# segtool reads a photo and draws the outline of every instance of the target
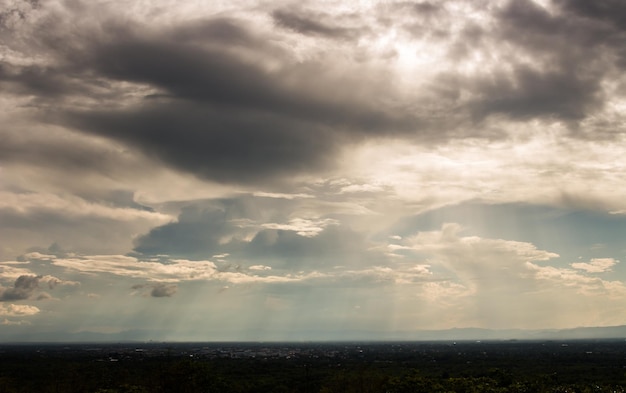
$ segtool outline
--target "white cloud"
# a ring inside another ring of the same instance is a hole
[[[281,193],[264,192],[260,191],[252,192],[252,196],[270,198],[283,199],[292,200],[290,199],[313,198],[314,196],[310,194],[298,193],[293,194]]]
[[[82,284],[79,281],[63,280],[57,277],[49,275],[44,276],[40,277],[39,282],[48,286],[49,289],[53,289],[57,287],[57,286],[78,287]]]
[[[50,254],[45,254],[38,252],[28,252],[30,253],[23,254],[23,258],[26,259],[47,260],[51,260],[55,258],[57,256]]]
[[[31,316],[36,314],[40,312],[40,309],[34,306],[27,305],[11,304],[3,305],[5,304],[0,304],[0,316],[5,317],[18,317]]]
[[[105,273],[122,276],[136,278],[140,278],[157,281],[168,282],[175,282],[185,280],[196,280],[209,279],[214,277],[217,271],[216,266],[213,262],[207,261],[192,261],[180,259],[172,260],[168,263],[141,261],[134,257],[115,255],[101,255],[97,256],[88,256],[80,258],[59,258],[52,261],[53,265],[91,275],[99,273]]]
[[[419,232],[414,235],[391,240],[402,243],[404,258],[386,263],[293,272],[263,264],[251,265],[247,270],[233,269],[230,264],[161,257],[159,261],[144,261],[128,256],[102,255],[52,259],[51,265],[65,270],[66,274],[86,273],[85,282],[92,280],[106,281],[106,274],[127,278],[130,287],[131,280],[141,279],[149,283],[135,286],[143,298],[150,296],[186,299],[194,281],[207,281],[207,290],[230,299],[232,293],[247,293],[265,296],[267,286],[277,286],[272,296],[285,307],[279,312],[292,312],[304,288],[311,293],[359,294],[358,304],[365,310],[378,310],[374,304],[389,304],[396,313],[387,317],[400,330],[417,323],[424,328],[447,328],[455,326],[516,327],[567,327],[583,313],[589,316],[588,323],[605,324],[626,316],[620,305],[626,300],[626,289],[623,282],[616,280],[602,280],[589,274],[592,270],[557,267],[553,261],[558,254],[539,249],[531,243],[463,235],[463,228],[456,224],[445,224],[440,230]],[[343,301],[335,302],[329,298],[314,304],[306,304],[315,314],[324,309],[334,313],[346,306]],[[593,260],[588,264],[595,269],[608,269],[614,261]],[[90,296],[94,303],[106,298],[106,292],[101,292],[101,298]],[[62,303],[71,302],[73,297],[65,297]],[[57,272],[54,277],[63,275]]]
[[[162,213],[129,208],[118,208],[95,203],[87,201],[77,196],[69,195],[60,196],[55,194],[45,193],[17,193],[0,191],[0,209],[12,210],[22,214],[27,214],[38,211],[52,211],[58,214],[66,215],[71,217],[76,216],[90,216],[122,221],[127,221],[139,219],[145,219],[153,221],[156,224],[161,224],[173,220],[173,217]]]
[[[576,269],[583,270],[589,273],[601,273],[611,271],[611,268],[619,262],[612,258],[595,258],[591,259],[589,263],[583,262],[572,263],[571,266]]]
[[[410,289],[411,297],[403,296],[421,304],[425,312],[432,313],[433,318],[440,316],[454,326],[514,327],[529,328],[570,326],[583,315],[590,315],[587,324],[595,325],[618,324],[626,315],[621,305],[626,299],[626,285],[617,279],[603,280],[590,274],[607,271],[618,262],[612,258],[594,259],[589,263],[573,265],[576,269],[558,267],[558,254],[540,249],[528,242],[484,238],[476,236],[464,236],[462,227],[453,223],[443,225],[440,230],[419,232],[413,236],[405,236],[399,245],[388,245],[392,251],[403,251],[401,262],[389,267],[372,269],[367,273],[378,278],[378,284],[393,282],[395,287]],[[405,262],[415,260],[427,262],[415,265],[413,273]],[[434,324],[429,326],[440,328],[451,325]],[[353,277],[367,272],[349,272]]]
[[[261,276],[239,272],[220,272],[214,262],[208,261],[195,261],[180,259],[173,259],[162,262],[143,261],[133,257],[114,255],[107,256],[101,255],[99,256],[86,256],[78,258],[59,258],[54,260],[52,264],[69,270],[87,274],[94,277],[102,273],[131,278],[137,278],[164,283],[174,283],[186,281],[198,281],[202,280],[217,281],[224,281],[234,283],[269,283],[296,282],[323,276],[316,272],[304,274],[267,275]],[[251,271],[268,271],[272,267],[260,265],[250,267]]]
[[[25,275],[33,275],[32,270],[25,268],[19,267],[15,267],[15,264],[22,265],[28,265],[28,263],[16,262],[0,262],[0,278],[10,281],[13,281],[19,277]]]
[[[537,279],[549,281],[551,285],[557,285],[562,289],[567,288],[572,290],[581,295],[594,298],[598,301],[607,300],[616,301],[621,301],[626,300],[626,286],[623,281],[613,280],[604,280],[597,277],[585,275],[579,271],[571,269],[558,268],[550,266],[539,266],[529,263],[528,267],[534,271]],[[586,269],[582,269],[589,273],[596,273]],[[577,299],[572,299],[573,303]]]
[[[253,265],[249,267],[249,270],[264,271],[270,270],[273,269],[269,266],[261,265]]]
[[[242,273],[240,272],[222,272],[213,277],[215,279],[233,284],[246,284],[257,283],[262,284],[297,283],[316,278],[325,277],[325,275],[317,272],[313,272],[304,274],[296,274],[274,275],[260,276]]]
[[[351,184],[341,188],[340,191],[341,194],[358,193],[379,193],[385,191],[385,187],[381,185],[377,184]]]
[[[338,224],[338,221],[333,219],[316,219],[294,218],[285,224],[273,223],[265,223],[261,225],[264,228],[271,229],[292,231],[303,237],[314,237],[323,231],[326,226]]]

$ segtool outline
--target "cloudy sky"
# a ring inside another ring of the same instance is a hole
[[[0,340],[56,336],[70,340],[80,331],[150,339],[193,340],[329,339],[350,337],[351,331],[382,338],[398,332],[463,327],[536,329],[626,324],[626,189],[626,5],[622,0],[406,1],[335,1],[247,0],[238,1],[0,0]]]

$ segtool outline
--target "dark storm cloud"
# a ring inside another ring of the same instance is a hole
[[[497,27],[491,34],[490,39],[494,38],[513,46],[513,52],[509,60],[510,71],[501,71],[485,77],[479,77],[469,81],[470,89],[479,94],[480,98],[469,103],[472,113],[479,118],[494,114],[502,114],[516,120],[525,120],[533,118],[555,118],[568,121],[580,121],[602,107],[605,99],[602,88],[603,81],[614,69],[615,64],[611,60],[617,49],[616,43],[619,33],[616,29],[606,24],[594,23],[582,15],[576,15],[559,8],[556,13],[551,13],[533,2],[524,0],[510,2],[496,13]],[[534,64],[527,64],[517,58],[531,58]],[[562,2],[566,10],[572,3]],[[483,46],[489,41],[482,41]],[[466,52],[471,53],[471,48]]]
[[[557,13],[551,13],[529,0],[511,2],[496,14],[500,24],[499,34],[504,41],[517,44],[520,49],[526,50],[533,54],[540,60],[552,60],[557,62],[556,66],[563,66],[563,62],[573,58],[583,61],[587,64],[599,59],[589,58],[588,55],[599,50],[614,49],[619,43],[621,30],[604,21],[590,18],[586,15],[568,11],[568,2],[560,2],[563,6],[557,9]]]
[[[40,109],[36,119],[69,127],[86,134],[95,134],[127,145],[165,164],[210,180],[234,184],[262,183],[332,167],[340,149],[370,138],[398,137],[431,143],[444,142],[455,135],[490,138],[492,134],[470,122],[496,115],[519,121],[531,119],[558,119],[573,123],[582,121],[604,104],[603,82],[613,66],[611,54],[624,58],[625,51],[618,45],[621,22],[615,1],[589,7],[577,1],[563,2],[554,15],[529,1],[514,1],[496,10],[493,29],[463,20],[453,17],[453,7],[427,2],[380,7],[379,25],[368,25],[357,15],[341,16],[284,8],[270,12],[276,26],[266,32],[250,21],[224,17],[193,19],[158,28],[106,14],[71,27],[58,23],[62,16],[43,17],[32,27],[31,46],[55,60],[45,64],[18,65],[7,61],[0,69],[0,84],[14,94],[36,97],[30,103]],[[319,54],[300,60],[287,45],[296,33],[332,39],[375,38],[397,23],[410,36],[449,46],[450,60],[460,65],[476,50],[488,52],[511,46],[496,69],[467,76],[446,69],[412,100],[401,99],[382,71],[368,69],[348,60],[344,63]],[[88,158],[73,154],[57,154],[51,148],[41,156],[68,168]],[[67,7],[68,17],[80,20],[95,9]],[[519,60],[517,55],[537,61],[530,65]],[[47,149],[30,149],[34,156]],[[18,51],[17,43],[7,46]],[[470,98],[461,100],[465,90]],[[143,100],[135,98],[145,93]]]
[[[626,4],[621,0],[598,0],[594,1],[576,0],[557,0],[557,4],[560,4],[563,8],[584,18],[594,19],[598,21],[612,24],[617,28],[621,30],[626,30]]]
[[[336,95],[330,95],[325,88],[329,82],[322,77],[326,65],[311,63],[304,65],[286,65],[278,72],[268,72],[260,65],[245,61],[225,50],[208,48],[176,42],[137,39],[126,37],[93,48],[93,54],[88,60],[93,68],[99,73],[113,79],[143,83],[163,89],[166,96],[200,104],[208,110],[215,108],[241,110],[279,115],[287,119],[306,121],[314,124],[350,127],[365,131],[370,130],[379,131],[387,127],[406,129],[412,119],[406,115],[400,116],[388,113],[363,100],[338,91]],[[320,91],[315,91],[312,85],[303,83],[307,77],[318,78]],[[290,80],[297,81],[294,86],[289,84]],[[341,80],[347,82],[349,77]]]
[[[468,114],[454,128],[469,128],[494,115],[499,119],[522,121],[536,119],[565,121],[574,131],[580,122],[602,109],[606,99],[604,84],[609,78],[614,78],[626,52],[623,48],[624,35],[614,20],[620,17],[609,17],[609,7],[614,15],[624,15],[615,2],[594,2],[587,16],[583,2],[559,1],[550,11],[530,0],[518,0],[491,7],[490,14],[479,18],[465,18],[451,2],[398,3],[390,7],[378,7],[382,15],[395,16],[382,21],[390,26],[398,26],[414,39],[437,45],[446,50],[453,71],[443,70],[433,81],[433,101],[441,105],[447,115],[463,113]],[[477,53],[485,61],[478,70],[467,73],[456,71],[469,63],[475,63]],[[471,136],[490,137],[487,133],[473,132]],[[475,10],[480,13],[486,10],[479,7]],[[439,128],[448,128],[441,123]],[[470,98],[461,99],[464,94]]]
[[[335,149],[328,129],[268,114],[246,113],[230,110],[219,110],[188,103],[173,102],[168,104],[161,103],[149,104],[139,111],[74,113],[69,122],[78,128],[126,142],[142,150],[145,154],[178,168],[211,179],[223,182],[264,182],[269,177],[296,171],[315,170],[324,164],[325,155],[332,155]]]
[[[601,91],[599,84],[601,80],[594,78],[587,78],[570,70],[540,71],[520,65],[510,76],[504,74],[481,81],[474,82],[477,89],[483,95],[483,99],[473,104],[473,111],[476,116],[483,117],[492,114],[505,114],[514,119],[521,120],[540,117],[552,116],[566,120],[576,120],[583,119],[591,110],[596,109],[601,103],[600,99]]]
[[[362,29],[340,27],[321,21],[322,18],[318,15],[308,15],[304,13],[284,10],[277,10],[272,13],[274,20],[279,26],[290,29],[304,35],[309,35],[320,36],[333,39],[350,39],[357,38]]]
[[[71,92],[72,82],[65,79],[62,73],[55,69],[36,65],[32,65],[20,67],[9,64],[0,64],[0,85],[7,90],[14,90],[19,93],[36,94],[47,96],[56,96],[65,94]]]
[[[597,41],[592,44],[605,46],[614,50],[614,54],[618,59],[616,63],[623,71],[626,67],[626,46],[623,44],[626,39],[626,3],[620,0],[601,0],[590,2],[582,0],[557,0],[569,18],[575,18],[581,21],[589,28],[593,27],[595,34],[591,36]]]
[[[221,182],[261,182],[270,178],[291,173],[314,171],[329,165],[342,142],[359,139],[369,135],[404,132],[417,126],[414,115],[376,108],[375,100],[366,100],[349,93],[351,89],[340,89],[329,95],[330,82],[320,76],[319,83],[311,83],[310,77],[315,78],[327,71],[323,64],[286,65],[278,72],[269,72],[261,65],[246,61],[224,49],[186,42],[138,38],[131,35],[122,37],[116,36],[109,42],[94,44],[80,62],[82,67],[109,79],[146,84],[162,91],[152,99],[125,109],[89,109],[80,111],[70,110],[57,112],[57,121],[83,131],[130,143],[148,155],[184,170]],[[227,36],[235,40],[246,42],[251,39],[245,29],[237,27],[232,21],[221,21],[216,24],[177,29],[178,34],[196,35],[208,30],[210,34]],[[342,78],[340,82],[350,86],[350,78]]]
[[[288,96],[260,69],[254,65],[245,63],[225,52],[208,50],[195,46],[187,46],[181,43],[139,40],[131,38],[125,38],[93,48],[93,56],[89,60],[97,72],[114,79],[146,83],[163,89],[172,96],[214,103],[225,106],[275,108],[288,103]]]
[[[38,287],[40,278],[39,276],[30,275],[22,275],[17,278],[12,288],[4,289],[0,294],[0,301],[4,301],[21,300],[28,299]]]

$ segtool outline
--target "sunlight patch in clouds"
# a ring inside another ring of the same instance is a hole
[[[564,141],[558,137],[559,131],[554,134],[547,132],[541,123],[529,128],[526,123],[526,137],[522,140],[496,140],[490,143],[470,139],[452,143],[444,147],[427,148],[392,142],[385,144],[365,145],[353,153],[350,167],[346,168],[355,178],[368,179],[365,184],[384,185],[394,192],[397,198],[414,203],[421,203],[426,210],[445,205],[476,199],[492,203],[504,203],[521,201],[565,206],[569,203],[580,203],[596,209],[623,211],[626,203],[619,195],[626,194],[626,185],[621,176],[626,165],[624,156],[614,142]],[[606,192],[604,184],[609,184],[617,192]]]

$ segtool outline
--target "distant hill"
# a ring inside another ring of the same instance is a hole
[[[133,330],[109,334],[86,331],[73,333],[61,332],[48,332],[35,335],[22,333],[16,331],[0,333],[0,343],[31,342],[102,342],[183,341],[304,341],[312,342],[319,341],[452,341],[475,340],[564,340],[587,339],[626,339],[626,325],[605,327],[580,327],[568,329],[550,329],[540,330],[506,329],[458,328],[442,330],[426,330],[389,332],[361,331],[332,331],[328,332],[312,331],[284,332],[274,331],[262,336],[248,334],[246,339],[240,339],[227,333],[202,335],[197,334],[180,335],[161,331]]]
[[[416,332],[412,334],[412,339],[419,340],[509,340],[513,339],[522,340],[535,340],[539,339],[556,340],[587,339],[626,339],[626,326],[613,326],[609,327],[582,327],[567,329],[525,330],[523,329],[508,329],[498,330],[474,328],[457,328],[445,330],[433,330]]]

